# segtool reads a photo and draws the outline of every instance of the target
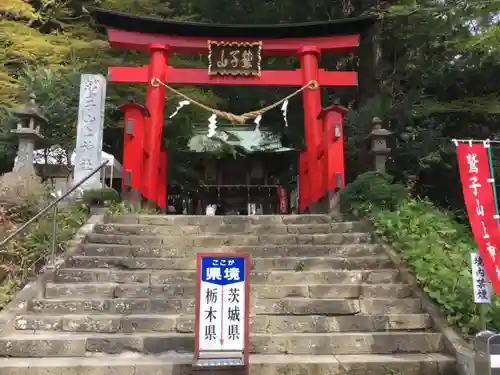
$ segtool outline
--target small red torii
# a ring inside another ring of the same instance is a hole
[[[367,16],[329,21],[279,25],[221,25],[163,20],[133,16],[97,8],[87,8],[96,24],[107,29],[108,39],[112,47],[147,52],[151,58],[148,65],[137,67],[109,67],[108,79],[115,83],[138,83],[147,85],[146,106],[142,110],[137,107],[124,105],[126,126],[125,137],[123,185],[140,191],[142,196],[162,208],[166,208],[166,177],[167,167],[166,150],[161,149],[165,96],[165,86],[151,84],[156,80],[169,85],[281,86],[286,87],[300,87],[312,81],[318,84],[302,90],[306,149],[300,156],[299,170],[301,211],[310,210],[313,204],[328,196],[328,191],[340,189],[344,184],[343,137],[343,116],[345,111],[340,107],[332,107],[322,111],[320,87],[354,87],[358,85],[356,72],[329,71],[319,68],[319,56],[329,54],[350,54],[359,46],[361,34],[375,22],[375,17]],[[181,69],[168,66],[168,56],[174,53],[191,54],[210,54],[208,42],[260,43],[263,56],[296,56],[300,63],[300,70],[262,70],[257,76],[212,75],[205,69]]]

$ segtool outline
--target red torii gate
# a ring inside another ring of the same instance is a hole
[[[165,98],[165,86],[152,84],[158,80],[169,85],[209,85],[301,87],[312,81],[316,83],[303,91],[304,122],[306,141],[306,149],[300,157],[300,205],[302,212],[333,191],[344,187],[343,135],[342,127],[344,108],[334,106],[322,111],[320,87],[357,86],[357,72],[327,71],[318,67],[319,56],[323,54],[347,54],[353,52],[359,45],[361,33],[375,22],[375,18],[371,16],[320,22],[282,25],[218,25],[153,19],[133,16],[97,8],[87,8],[96,24],[106,28],[111,46],[124,49],[144,51],[150,55],[149,65],[137,67],[109,67],[109,81],[116,83],[138,83],[147,85],[146,107],[128,103],[122,107],[125,114],[125,141],[123,163],[123,187],[139,190],[144,198],[157,204],[161,208],[166,208],[166,151],[160,148]],[[209,75],[207,69],[181,69],[168,66],[168,56],[174,53],[193,54],[209,54],[208,40],[219,42],[261,43],[262,56],[297,56],[300,62],[301,69],[284,71],[278,70],[263,70],[256,76]]]

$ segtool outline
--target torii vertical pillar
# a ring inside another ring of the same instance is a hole
[[[145,149],[145,160],[143,186],[142,190],[146,199],[151,202],[157,202],[158,198],[158,181],[160,162],[161,141],[163,124],[163,119],[165,99],[165,87],[153,83],[154,78],[165,83],[169,48],[166,45],[154,43],[149,45],[150,61],[148,72],[148,83],[146,97],[146,106],[150,111],[151,115],[146,128]]]
[[[304,121],[306,144],[307,164],[309,188],[308,191],[308,204],[309,212],[313,213],[318,211],[318,203],[324,193],[321,185],[319,182],[319,165],[318,161],[319,151],[319,138],[322,122],[317,118],[321,110],[321,99],[319,81],[318,59],[320,55],[320,50],[313,46],[302,47],[298,52],[300,62],[303,76],[304,84],[315,80],[316,84],[303,90]]]

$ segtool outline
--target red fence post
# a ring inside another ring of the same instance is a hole
[[[167,177],[167,161],[168,155],[166,149],[160,152],[158,180],[157,203],[158,207],[164,212],[166,212],[167,206],[167,184],[168,186]]]
[[[308,178],[309,177],[308,168],[308,161],[306,152],[300,152],[299,157],[299,212],[302,213],[306,210],[310,202],[310,182]]]

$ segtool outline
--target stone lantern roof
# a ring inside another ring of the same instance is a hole
[[[38,121],[43,123],[43,125],[47,125],[48,121],[42,112],[39,106],[36,102],[36,95],[30,92],[28,101],[22,106],[11,111],[11,113],[15,116],[22,119],[34,119],[36,123]]]

